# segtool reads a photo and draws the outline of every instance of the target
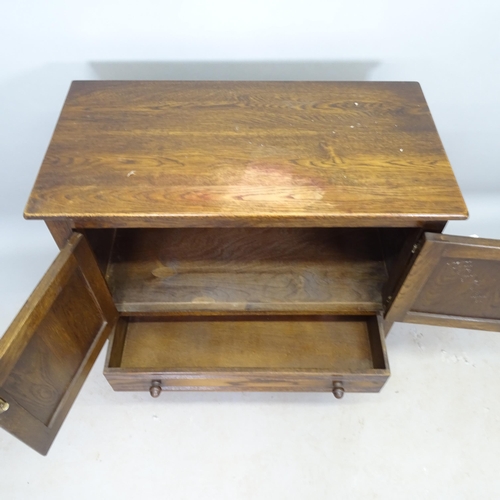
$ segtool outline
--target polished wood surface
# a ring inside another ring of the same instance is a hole
[[[467,210],[419,85],[415,83],[341,82],[121,82],[86,81],[73,83],[25,211],[25,217],[32,219],[73,219],[73,224],[88,227],[261,226],[414,226],[426,221],[466,218]]]
[[[494,331],[500,331],[500,241],[496,240],[454,236],[425,233],[419,247],[418,254],[406,277],[402,286],[387,314],[386,322],[402,321],[460,328],[465,328]]]
[[[127,322],[123,321],[111,344],[105,375],[116,390],[149,390],[154,380],[159,380],[163,390],[313,390],[332,391],[334,381],[341,382],[346,392],[379,391],[389,374],[385,346],[376,316],[268,316],[263,317],[207,316],[151,318],[132,318]]]
[[[117,308],[123,314],[155,314],[203,311],[224,312],[258,311],[267,313],[286,312],[295,314],[307,312],[321,312],[345,314],[373,313],[382,310],[381,290],[387,276],[379,233],[377,229],[271,228],[206,228],[202,229],[118,229],[106,277]],[[99,234],[106,234],[106,230],[99,230]]]
[[[75,233],[57,258],[0,341],[0,398],[9,404],[8,410],[0,413],[0,426],[42,454],[46,454],[117,318],[117,313],[103,278],[85,240],[81,235]]]

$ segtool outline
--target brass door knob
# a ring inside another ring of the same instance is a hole
[[[336,399],[341,399],[343,396],[345,391],[343,387],[341,382],[334,382],[333,385],[333,391],[332,389],[333,394]]]
[[[9,408],[10,407],[9,403],[1,398],[0,399],[0,413],[6,412]]]
[[[162,391],[161,382],[162,381],[156,380],[154,381],[153,381],[149,391],[152,397],[155,398],[159,397]]]

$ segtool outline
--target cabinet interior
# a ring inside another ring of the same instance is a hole
[[[341,381],[345,390],[351,392],[378,392],[389,375],[380,318],[384,303],[397,282],[394,278],[411,255],[411,245],[421,231],[417,229],[354,228],[140,228],[86,230],[87,235],[121,316],[110,346],[104,374],[115,390],[149,390],[155,380],[166,390],[263,390],[330,391],[335,380]]]
[[[104,273],[118,310],[123,315],[148,315],[205,313],[320,314],[374,314],[382,310],[391,272],[409,237],[420,231],[415,229],[341,228],[183,228],[141,229],[108,229],[88,230],[87,235]]]

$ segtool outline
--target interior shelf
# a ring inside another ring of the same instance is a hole
[[[363,228],[243,228],[117,229],[107,268],[106,277],[118,310],[124,315],[203,312],[228,313],[260,312],[265,313],[295,313],[371,314],[382,309],[382,287],[388,277],[378,230]]]

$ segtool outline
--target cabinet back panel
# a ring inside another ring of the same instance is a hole
[[[347,314],[374,313],[382,309],[382,287],[387,278],[387,274],[377,229],[269,228],[217,228],[191,229],[118,229],[107,275],[107,279],[117,307],[123,315],[208,311],[228,313],[242,312],[317,313],[321,312]]]

